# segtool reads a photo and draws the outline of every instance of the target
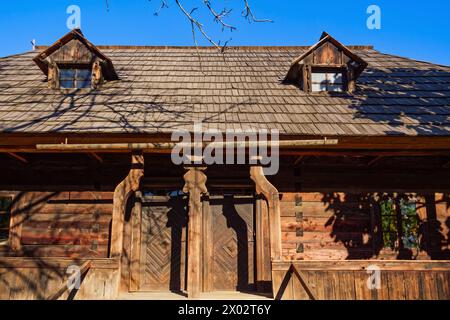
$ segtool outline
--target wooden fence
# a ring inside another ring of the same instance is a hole
[[[0,258],[0,300],[43,300],[54,295],[63,287],[68,278],[67,268],[72,265],[80,267],[84,266],[90,260],[89,272],[83,273],[84,277],[81,277],[81,286],[79,290],[65,291],[59,299],[115,299],[119,263],[117,259],[79,259],[75,260],[71,259],[47,258]]]
[[[450,300],[450,261],[354,261],[278,261],[272,263],[273,286],[275,299],[286,300]],[[377,284],[375,271],[370,271],[369,265],[379,269],[379,280]],[[372,285],[373,289],[369,289],[368,282]]]

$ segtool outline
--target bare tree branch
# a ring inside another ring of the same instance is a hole
[[[223,52],[231,39],[227,41],[222,46],[220,41],[215,41],[206,30],[204,25],[199,18],[194,17],[194,13],[200,8],[195,7],[189,11],[184,8],[182,0],[171,0],[175,2],[176,6],[186,18],[190,22],[194,44],[198,47],[196,36],[196,31],[200,33],[210,44],[218,48]],[[214,9],[211,3],[211,0],[198,0],[201,4],[209,13],[215,23],[219,24],[223,32],[226,30],[232,32],[238,29],[236,27],[226,21],[231,15],[232,10],[225,7],[218,11]],[[241,0],[244,7],[242,11],[242,15],[247,21],[259,23],[273,22],[271,19],[257,19],[253,12],[249,0]],[[162,10],[169,8],[168,0],[160,0],[160,4],[154,14],[155,16],[159,16]],[[109,0],[105,0],[106,2],[107,9],[109,12]]]

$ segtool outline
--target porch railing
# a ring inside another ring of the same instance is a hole
[[[272,270],[274,293],[275,299],[286,300],[416,300],[450,300],[450,261],[385,261],[379,260],[373,261],[346,261],[276,261],[272,263]]]

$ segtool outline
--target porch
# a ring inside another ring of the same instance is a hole
[[[362,261],[347,261],[277,261],[272,264],[274,285],[276,289],[274,298],[278,300],[450,300],[450,261],[396,261],[380,260]],[[133,300],[186,300],[188,295],[168,292],[153,291],[125,293],[115,296],[119,264],[117,259],[67,259],[45,258],[10,258],[0,258],[0,300],[39,300],[48,299],[73,300],[93,299],[97,300],[110,299]],[[199,300],[269,300],[273,298],[270,294],[238,292],[233,291],[201,292]],[[82,271],[81,285],[79,290],[66,290],[66,283],[69,276],[66,272],[68,266],[73,265],[82,267],[87,261],[91,262],[90,267]],[[380,271],[380,279],[379,288],[367,286],[371,276],[370,267],[377,266]],[[54,294],[61,290],[61,294],[57,298]]]

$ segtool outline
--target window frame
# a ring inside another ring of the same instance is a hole
[[[347,93],[348,89],[347,69],[344,67],[330,67],[316,66],[312,66],[310,70],[310,87],[312,93],[334,93],[332,94],[341,93]],[[318,83],[313,81],[313,74],[324,74],[327,76],[326,83],[326,90],[321,90],[317,91],[313,89],[313,85],[322,85],[322,83]],[[328,79],[328,74],[340,74],[342,79],[340,83],[330,83]],[[341,86],[340,90],[330,90],[329,86],[337,86],[337,84]]]
[[[93,88],[93,79],[92,70],[93,66],[90,64],[58,64],[58,78],[59,88],[63,90],[89,90]],[[62,70],[74,70],[74,77],[62,78]],[[89,78],[77,78],[77,70],[84,70],[88,71]],[[73,81],[73,87],[68,87],[61,85],[65,81]],[[87,86],[83,86],[77,87],[77,83],[82,83],[85,82],[89,84]]]
[[[420,217],[417,205],[417,199],[402,196],[398,197],[387,197],[380,200],[379,205],[379,215],[380,237],[381,250],[391,250],[394,252],[400,252],[405,250],[409,250],[419,252],[420,250]],[[415,245],[409,246],[405,243],[405,238],[407,235],[405,232],[405,222],[414,217],[415,225],[411,227],[410,231],[415,229]],[[390,214],[384,214],[383,204],[387,202],[391,202],[391,210]],[[389,223],[389,230],[386,230],[383,217],[392,217],[393,219]],[[414,214],[403,214],[404,210],[413,210]],[[393,237],[394,239],[394,243],[386,244],[386,240],[391,242]],[[388,238],[386,237],[387,233],[392,234]],[[415,206],[413,208],[408,206]]]

